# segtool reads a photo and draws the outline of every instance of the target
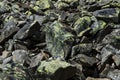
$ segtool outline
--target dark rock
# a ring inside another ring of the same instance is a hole
[[[107,9],[98,10],[94,12],[93,13],[95,17],[96,15],[96,17],[106,21],[111,22],[111,21],[117,23],[119,23],[119,15],[120,11],[119,13],[120,10],[117,8],[109,8]]]
[[[34,21],[34,22],[30,24],[31,23],[26,23],[28,24],[24,25],[24,27],[19,30],[14,36],[14,39],[23,40],[27,38],[32,36],[34,33],[32,32],[37,31],[41,30],[40,29],[40,24],[36,21]]]
[[[77,45],[76,45],[72,47],[71,57],[72,57],[78,54],[89,54],[92,50],[92,46],[94,46],[90,43],[91,44],[82,43]]]
[[[98,61],[99,60],[94,57],[90,57],[83,54],[80,54],[76,56],[73,58],[74,61],[80,64],[82,64],[82,66],[92,66],[98,62]]]
[[[16,26],[16,22],[12,21],[11,21],[7,23],[2,30],[0,37],[0,44],[2,42],[9,37],[19,30],[20,29]]]

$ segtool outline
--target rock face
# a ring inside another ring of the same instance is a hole
[[[0,0],[0,80],[120,80],[120,22],[120,0]]]

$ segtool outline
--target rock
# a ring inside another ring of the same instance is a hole
[[[119,76],[120,64],[119,60],[120,56],[120,16],[120,0],[0,0],[0,79],[3,80],[113,80],[120,80]]]
[[[29,53],[27,51],[23,50],[16,50],[12,52],[12,58],[15,63],[24,63],[24,62],[28,57],[27,56]]]
[[[2,54],[1,58],[6,59],[4,58],[9,57],[7,56],[11,53],[7,51],[3,51]]]
[[[70,66],[70,64],[66,62],[57,60],[53,60],[51,61],[42,61],[40,65],[37,70],[40,72],[44,72],[42,73],[46,72],[48,74],[54,74],[56,71],[57,70],[60,68],[65,68],[69,66]],[[44,68],[44,69],[43,70],[43,68]]]
[[[117,23],[119,23],[119,16],[120,10],[117,8],[108,8],[106,9],[98,10],[93,12],[93,15],[96,16],[96,17],[101,19],[105,21],[112,22],[110,21]]]
[[[0,46],[0,55],[2,55],[3,48],[4,47]]]
[[[75,22],[73,26],[74,26],[74,29],[78,35],[81,31],[82,31],[89,27],[91,23],[91,18],[89,16],[85,16],[85,17],[80,18]]]
[[[71,42],[68,44],[72,44],[74,40],[73,38],[74,36],[72,33],[66,30],[65,29],[66,26],[61,23],[57,21],[54,22],[50,25],[46,31],[46,38],[47,48],[52,55],[55,56],[59,56],[64,57],[64,52],[63,48],[65,44],[65,42]]]
[[[45,72],[50,75],[51,75],[51,79],[54,80],[66,80],[71,78],[75,76],[75,75],[79,77],[77,78],[80,78],[80,80],[85,79],[84,75],[83,74],[80,70],[66,62],[58,60],[54,60],[50,61],[46,62],[48,61],[42,61],[40,66],[39,66],[37,70],[40,72]],[[76,75],[78,73],[81,75]]]
[[[9,58],[5,58],[3,61],[2,65],[4,66],[11,61],[12,61],[12,57],[7,57]]]
[[[2,32],[0,36],[0,43],[1,43],[6,39],[16,32],[17,31],[20,29],[16,26],[16,22],[12,21],[11,21],[7,23],[2,30]]]
[[[55,4],[56,8],[57,8],[61,10],[68,8],[70,6],[68,4],[64,2],[59,1]]]
[[[115,61],[114,62],[119,69],[120,64],[119,59],[120,59],[120,55],[115,55],[111,58]]]
[[[41,30],[40,29],[40,24],[36,21],[32,22],[30,25],[30,23],[26,23],[28,24],[24,25],[24,27],[23,27],[14,35],[14,39],[16,40],[19,39],[17,40],[22,40],[32,36],[34,33],[32,32],[37,31]]]
[[[42,52],[38,54],[31,58],[30,68],[31,66],[31,68],[34,67],[38,66],[40,62],[44,59],[49,58],[50,55],[46,54],[45,52],[41,51]]]
[[[112,46],[110,45],[106,45],[101,51],[102,56],[101,54],[102,61],[101,59],[101,64],[104,64],[108,62],[109,63],[111,61],[108,61],[112,59],[111,58],[114,54],[114,50]]]
[[[114,69],[116,70],[110,71],[109,72],[107,75],[107,77],[112,79],[113,80],[119,80],[120,78],[119,74],[120,76],[120,70]]]
[[[91,26],[92,29],[91,34],[95,35],[97,32],[105,28],[106,26],[106,22],[105,22],[101,20],[97,20],[93,15],[92,20],[93,22]]]
[[[52,0],[48,0],[42,1],[44,0],[38,0],[37,2],[36,0],[36,5],[40,8],[38,9],[44,10],[49,9],[53,7],[53,5],[51,1]]]
[[[76,2],[79,0],[73,0],[75,1],[71,0],[60,0],[67,3]]]
[[[72,47],[71,57],[72,57],[78,54],[89,54],[91,52],[92,48],[93,45],[91,44],[82,43],[77,45],[76,45]],[[85,49],[86,49],[86,50],[85,51]]]
[[[90,57],[83,54],[79,54],[72,59],[72,60],[80,64],[82,64],[82,66],[92,66],[99,61],[94,57]]]
[[[110,80],[112,79],[104,78],[95,78],[89,77],[85,80]]]

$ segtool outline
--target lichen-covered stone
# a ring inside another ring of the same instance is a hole
[[[91,22],[91,18],[89,16],[85,16],[81,18],[80,18],[75,22],[73,26],[74,26],[74,29],[78,35],[81,31],[82,31],[89,27],[90,27]]]
[[[70,6],[68,4],[64,2],[59,1],[55,4],[56,8],[57,8],[61,10],[64,9],[68,8]]]
[[[74,41],[74,37],[73,39],[74,35],[73,34],[65,30],[65,28],[66,26],[61,23],[57,21],[54,22],[47,28],[46,33],[46,37],[47,47],[51,54],[54,56],[57,55],[55,56],[59,56],[63,57],[64,56],[64,52],[63,48],[65,44],[65,40],[66,42],[67,40],[73,42]]]
[[[40,72],[44,72],[42,73],[46,72],[48,74],[54,74],[55,72],[56,71],[60,68],[65,68],[69,66],[70,66],[70,64],[66,62],[58,60],[53,60],[51,61],[42,61],[40,65],[37,70]]]
[[[52,3],[51,0],[38,0],[38,1],[37,0],[35,5],[38,5],[34,7],[35,10],[41,9],[41,10],[49,9],[53,7],[53,4]],[[37,7],[37,6],[39,6]],[[38,8],[38,7],[40,7]]]

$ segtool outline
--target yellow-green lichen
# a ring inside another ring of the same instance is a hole
[[[54,71],[56,71],[60,68],[65,68],[69,66],[70,66],[70,64],[66,62],[58,60],[54,60],[50,61],[42,61],[40,65],[37,70],[42,73],[43,71],[43,73],[46,72],[48,74],[52,74],[56,72]]]

